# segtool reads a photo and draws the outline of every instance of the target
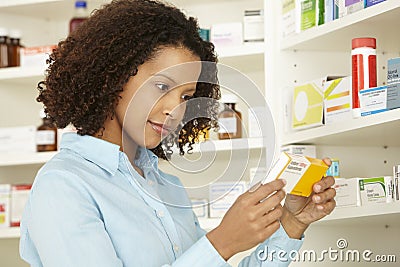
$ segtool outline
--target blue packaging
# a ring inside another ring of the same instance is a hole
[[[325,0],[325,16],[324,18],[325,22],[323,23],[326,23],[335,19],[335,5],[334,0]]]
[[[328,170],[327,169],[326,176],[331,176],[336,177],[334,178],[340,177],[339,162],[339,160],[337,159],[331,159],[331,163],[332,163]]]
[[[366,8],[385,1],[387,0],[364,0],[364,8]]]

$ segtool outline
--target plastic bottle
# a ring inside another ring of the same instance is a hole
[[[0,28],[0,68],[3,68],[8,67],[8,33],[7,29],[3,28]]]
[[[21,47],[20,43],[21,33],[19,30],[10,30],[9,35],[8,55],[8,66],[11,67],[15,67],[20,66],[20,53]]]
[[[37,129],[36,138],[37,150],[38,152],[51,151],[56,151],[57,149],[57,128],[46,115],[43,109],[40,112],[40,116],[43,120],[42,125],[40,125]]]
[[[221,101],[224,105],[224,109],[219,113],[218,118],[219,127],[218,136],[219,139],[242,138],[242,124],[241,120],[242,116],[241,112],[237,111],[235,107],[239,99],[234,95],[230,94],[226,94],[222,96]]]
[[[363,89],[377,87],[377,79],[376,56],[376,38],[356,38],[352,40],[352,101],[353,115],[358,118],[360,115],[359,91]]]
[[[76,1],[75,4],[75,13],[73,17],[70,21],[69,24],[69,33],[73,32],[77,27],[87,19],[89,15],[87,9],[87,5],[86,1]]]

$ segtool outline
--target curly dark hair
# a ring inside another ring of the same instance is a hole
[[[84,22],[54,49],[47,62],[49,66],[46,72],[45,80],[38,84],[39,95],[36,100],[43,103],[47,115],[58,128],[64,128],[71,123],[80,135],[93,135],[104,130],[104,123],[107,118],[115,118],[115,108],[118,103],[123,87],[128,81],[131,76],[135,76],[140,65],[152,58],[161,47],[176,46],[184,47],[199,57],[203,62],[217,62],[213,44],[201,39],[198,32],[199,28],[196,19],[192,17],[187,18],[179,9],[171,5],[157,1],[145,0],[115,0],[93,11],[89,19]],[[195,98],[202,97],[211,99],[195,106],[189,105],[186,112],[196,114],[196,110],[207,110],[208,116],[191,120],[176,134],[176,140],[167,140],[166,145],[159,144],[153,151],[157,156],[167,160],[172,152],[171,147],[176,144],[179,148],[180,154],[184,155],[184,149],[190,151],[196,139],[203,134],[205,129],[217,128],[218,105],[215,100],[220,98],[216,66],[203,68],[196,86]]]

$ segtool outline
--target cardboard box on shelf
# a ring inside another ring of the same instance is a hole
[[[298,8],[298,0],[283,0],[282,3],[282,32],[283,38],[293,35],[296,33],[300,32],[300,28],[299,21],[300,23]]]
[[[9,184],[0,184],[0,228],[6,228],[10,226],[10,199],[11,185]]]
[[[0,152],[11,153],[21,153],[25,152],[32,153],[36,152],[36,126],[21,126],[19,127],[10,127],[0,128]]]
[[[198,218],[207,218],[209,215],[209,211],[208,207],[209,203],[208,204],[208,199],[191,199],[192,208],[195,214]]]
[[[298,86],[295,86],[294,89],[292,107],[292,128],[296,130],[299,129],[304,129],[323,125],[323,84],[322,79],[318,79]]]
[[[361,116],[366,116],[382,112],[387,111],[387,86],[380,86],[382,87],[378,87],[361,90],[359,92],[359,96]]]
[[[218,48],[230,47],[235,46],[241,46],[243,43],[243,27],[241,22],[233,22],[231,23],[226,23],[214,24],[211,26],[210,37],[210,41]]]
[[[336,79],[329,81],[324,84],[324,110],[325,124],[330,124],[335,123],[341,121],[349,120],[353,118],[352,109],[352,76]]]
[[[22,49],[21,56],[21,67],[34,67],[41,66],[45,67],[47,65],[46,61],[49,57],[49,56],[56,47],[56,45],[46,45],[44,46],[26,47]]]
[[[246,191],[248,186],[246,182],[239,181],[241,182],[216,182],[210,185],[209,197],[210,201],[210,218],[219,217],[223,217],[227,211],[232,205],[237,198]]]
[[[337,208],[338,207],[351,207],[360,206],[361,204],[360,193],[360,189],[358,185],[358,178],[336,178],[335,181],[334,189],[336,190],[336,194],[335,199]]]
[[[380,3],[385,1],[387,0],[364,0],[364,7],[366,8]]]
[[[291,154],[306,156],[313,158],[316,158],[316,146],[312,145],[307,145],[297,144],[299,145],[293,144],[295,145],[289,145],[281,147],[281,152],[285,152]]]
[[[361,202],[362,206],[367,205],[374,203],[387,203],[393,201],[393,191],[391,186],[393,179],[391,176],[381,176],[383,177],[365,178],[359,178],[359,183]]]
[[[11,188],[11,213],[10,226],[17,227],[19,227],[25,205],[28,199],[29,195],[32,185],[30,184],[22,184],[18,185],[12,185]]]

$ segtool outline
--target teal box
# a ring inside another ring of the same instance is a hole
[[[200,28],[199,30],[199,34],[201,38],[205,41],[210,41],[210,30],[208,29]]]

